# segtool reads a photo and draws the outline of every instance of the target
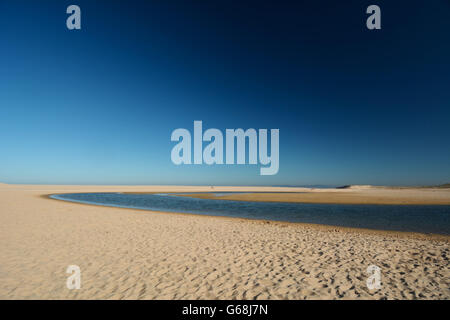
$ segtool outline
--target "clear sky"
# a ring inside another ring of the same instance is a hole
[[[450,4],[447,0],[417,1],[232,1],[205,0],[191,1],[33,1],[1,0],[0,8],[0,183],[106,184],[341,185],[345,184],[420,185],[438,184],[450,181]],[[170,141],[171,132],[178,127],[193,130],[193,120],[202,120],[204,128],[257,128],[280,128],[280,170],[275,176],[259,176],[259,165],[188,165],[176,166],[171,162],[170,153],[175,143]],[[71,4],[80,5],[82,14],[82,30],[70,31],[66,28],[66,7]],[[382,14],[382,30],[369,31],[366,27],[366,7],[371,4],[379,4]]]

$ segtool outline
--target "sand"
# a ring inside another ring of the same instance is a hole
[[[126,192],[211,191],[206,187],[133,187],[0,185],[0,299],[355,299],[450,299],[449,237],[434,238],[404,233],[375,232],[306,225],[156,212],[85,205],[48,199],[42,196],[51,193],[78,192]],[[366,285],[366,268],[373,264],[381,268],[382,289],[369,290]],[[67,265],[78,265],[81,269],[81,290],[66,289]],[[215,191],[290,191],[285,188],[228,188],[215,188]]]
[[[450,205],[450,188],[392,188],[382,187],[354,186],[347,189],[319,189],[297,188],[301,191],[291,192],[285,192],[281,191],[276,193],[267,192],[263,193],[237,194],[217,196],[210,193],[193,194],[185,196],[208,199],[218,199],[248,201],[281,202],[314,203],[345,204],[370,204],[401,205]]]

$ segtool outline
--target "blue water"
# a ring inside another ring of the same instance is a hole
[[[271,202],[256,202],[202,199],[198,199],[167,194],[133,194],[111,193],[78,193],[74,194],[51,195],[55,199],[84,203],[119,207],[171,212],[192,213],[196,214],[234,217],[280,221],[310,223],[338,226],[364,228],[384,230],[407,231],[450,235],[450,206],[404,205],[354,205],[332,204],[314,204]]]

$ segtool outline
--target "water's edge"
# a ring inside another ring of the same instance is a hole
[[[47,196],[52,199],[67,201],[84,204],[153,211],[240,218],[248,219],[311,224],[349,228],[353,228],[431,234],[450,235],[450,206],[439,206],[439,208],[432,206],[403,205],[399,206],[387,205],[353,205],[278,203],[249,202],[213,199],[201,199],[186,197],[182,197],[166,194],[146,194],[134,195],[118,193],[77,193],[73,194],[55,194]]]

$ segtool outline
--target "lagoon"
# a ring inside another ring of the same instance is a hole
[[[54,199],[63,200],[88,204],[166,212],[174,212],[253,219],[316,224],[381,230],[402,231],[450,235],[450,206],[444,205],[367,205],[345,204],[323,204],[239,201],[212,199],[200,199],[179,196],[175,193],[170,194],[135,194],[113,193],[73,193],[67,194],[50,195]]]

